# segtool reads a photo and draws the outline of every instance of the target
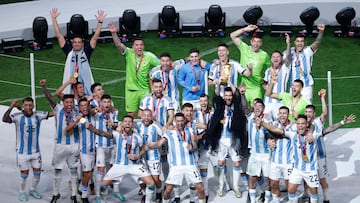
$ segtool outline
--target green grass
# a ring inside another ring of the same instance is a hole
[[[360,76],[360,58],[358,52],[360,44],[359,39],[349,38],[338,38],[333,36],[332,32],[332,28],[328,28],[318,51],[314,56],[313,69],[313,76],[316,78],[327,78],[327,71],[331,71],[334,78],[346,76]],[[142,33],[145,43],[145,48],[159,56],[164,51],[171,53],[173,59],[183,58],[187,55],[190,48],[196,47],[203,51],[209,50],[215,48],[217,44],[230,41],[228,35],[233,29],[227,29],[227,37],[219,38],[175,38],[159,39],[157,32],[154,31]],[[20,59],[6,57],[2,55],[0,57],[0,82],[2,91],[0,93],[0,105],[9,105],[12,98],[22,98],[31,94],[30,87],[26,87],[7,83],[7,81],[25,84],[30,84],[29,61]],[[112,70],[116,72],[93,69],[93,73],[95,81],[104,83],[124,77],[125,73],[119,71],[124,69],[125,64],[124,59],[115,47],[113,43],[98,44],[93,54],[91,62],[92,67]],[[360,81],[359,77],[350,79],[333,79],[333,118],[334,122],[342,119],[343,115],[353,113],[360,116],[360,97],[356,90]],[[40,79],[45,78],[48,82],[48,87],[56,89],[61,83],[63,71],[63,65],[35,62],[36,78],[37,84]],[[54,48],[46,50],[35,51],[35,60],[41,60],[63,64],[65,61],[65,56],[61,49],[57,46],[57,41],[53,40]],[[124,81],[104,85],[105,92],[113,96],[115,105],[123,115],[124,112],[124,100],[120,97],[124,96]],[[277,37],[269,37],[268,31],[264,36],[264,42],[263,49],[269,53],[276,49],[285,50],[285,42],[283,38]],[[37,100],[37,109],[44,110],[50,110],[48,103],[42,97]],[[314,92],[322,88],[327,88],[327,80],[323,80],[315,79],[315,85]],[[230,58],[239,60],[239,53],[234,45],[230,45]],[[30,49],[26,48],[24,52],[12,53],[9,55],[21,57],[29,57]],[[206,60],[211,61],[216,58],[216,51],[203,57]],[[314,95],[314,104],[319,106],[319,99]],[[36,88],[36,95],[42,95],[41,88]],[[360,127],[359,122],[354,124],[349,125],[349,127]],[[312,43],[314,39],[310,37],[308,44]],[[131,46],[131,43],[126,43],[127,46]],[[317,111],[320,114],[320,105]],[[248,42],[249,38],[244,40]]]

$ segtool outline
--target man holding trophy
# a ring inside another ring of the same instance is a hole
[[[247,69],[243,67],[237,62],[228,58],[229,54],[229,49],[227,44],[223,43],[218,45],[217,50],[218,56],[219,58],[212,64],[209,75],[208,80],[209,78],[208,84],[211,85],[220,85],[220,96],[222,96],[223,98],[224,92],[224,88],[230,86],[227,81],[231,81],[232,84],[236,87],[237,85],[238,73],[244,76],[249,77],[252,75],[252,66],[250,63]]]

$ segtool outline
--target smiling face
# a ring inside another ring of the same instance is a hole
[[[228,61],[229,49],[228,51],[227,47],[223,46],[219,46],[217,50],[217,52],[220,62],[227,63]]]
[[[84,44],[83,45],[83,41],[82,38],[78,37],[76,37],[72,40],[72,44],[73,50],[77,52],[81,50]]]
[[[138,39],[134,40],[132,47],[134,50],[136,55],[140,57],[141,56],[142,56],[144,48],[144,44],[142,40]]]
[[[171,59],[167,56],[162,56],[160,59],[160,64],[162,69],[165,70],[170,70],[171,68],[172,63]]]
[[[185,127],[185,121],[186,121],[184,117],[182,116],[176,116],[175,118],[175,122],[176,128],[181,129],[179,130],[183,130]]]
[[[121,124],[126,134],[129,134],[127,135],[131,134],[133,125],[133,119],[129,117],[124,117],[122,122]]]
[[[142,123],[146,126],[149,126],[152,122],[152,113],[149,109],[145,109],[142,113],[141,115],[141,119]]]
[[[258,117],[263,115],[264,107],[262,103],[258,102],[256,102],[253,106],[255,115]]]
[[[232,91],[224,91],[224,100],[227,106],[231,105],[232,103],[233,98],[233,94]]]
[[[296,122],[296,123],[298,134],[303,135],[305,135],[306,129],[307,131],[307,120],[304,118],[298,118]]]
[[[152,86],[153,94],[156,98],[158,98],[162,97],[162,91],[163,89],[162,82],[160,81],[156,82],[153,82]]]
[[[193,53],[190,53],[189,58],[190,62],[192,65],[196,65],[199,64],[200,60],[200,56],[199,53],[195,52],[191,52]]]
[[[101,108],[106,112],[110,112],[112,106],[111,99],[105,98],[104,97],[101,101]]]
[[[67,98],[63,100],[63,103],[65,112],[71,112],[73,110],[74,106],[74,99],[72,98]]]
[[[81,101],[78,105],[79,111],[85,116],[89,115],[88,114],[88,105],[89,105],[88,101]]]
[[[289,115],[289,113],[288,109],[279,109],[278,118],[279,121],[281,125],[287,124]]]
[[[309,107],[305,109],[305,115],[307,116],[307,120],[308,122],[312,122],[314,120],[315,116],[315,112],[313,108]]]
[[[199,103],[201,108],[201,110],[205,111],[206,110],[208,109],[208,105],[209,101],[207,96],[203,96],[205,97],[200,97]]]
[[[282,62],[282,57],[280,53],[278,52],[273,52],[271,58],[271,62],[274,68],[279,68]]]
[[[302,86],[301,83],[297,82],[294,82],[292,86],[292,96],[295,97],[299,96],[300,95],[302,90]]]
[[[306,42],[304,37],[296,37],[295,41],[294,39],[294,43],[296,51],[296,52],[300,52],[304,49]]]
[[[187,122],[191,122],[193,118],[193,108],[189,107],[185,107],[182,109],[182,113],[183,113],[185,118]]]
[[[253,38],[252,38],[250,42],[251,43],[252,51],[254,52],[258,52],[260,49],[263,43],[263,40],[260,38],[255,38],[257,37]]]
[[[31,116],[33,113],[34,105],[32,101],[24,101],[22,105],[23,113],[26,116]]]

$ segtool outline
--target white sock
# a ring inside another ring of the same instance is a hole
[[[191,185],[190,188],[190,202],[195,202],[196,200],[197,195],[197,191],[193,185]]]
[[[25,191],[26,183],[28,176],[28,174],[21,173],[20,176],[20,193],[24,193]]]
[[[325,189],[323,189],[323,199],[326,200],[330,200],[328,198],[328,194],[329,188]]]
[[[296,193],[292,194],[288,193],[288,199],[289,199],[288,203],[298,203],[298,198]]]
[[[78,177],[77,168],[72,168],[71,167],[70,172],[72,187],[72,192],[71,196],[76,196],[76,192],[77,186]]]
[[[145,192],[146,196],[145,199],[145,203],[151,203],[153,199],[155,191],[155,186],[153,185],[147,185],[146,188]]]
[[[57,195],[59,194],[59,190],[60,186],[61,176],[62,170],[60,169],[55,169],[54,177],[53,188],[53,195]]]
[[[310,194],[310,203],[318,203],[318,194]]]
[[[37,187],[40,181],[40,179],[41,171],[33,171],[32,184],[31,182],[30,190],[36,190]]]
[[[87,198],[88,196],[88,189],[89,189],[87,185],[86,186],[81,184],[81,189],[82,193],[81,197],[83,198]]]
[[[240,166],[236,167],[234,165],[233,170],[233,189],[238,191],[240,174],[241,168]]]
[[[225,167],[223,166],[218,166],[219,174],[219,188],[222,189],[224,188],[224,183],[226,178],[225,175]]]
[[[255,203],[256,201],[256,189],[249,189],[249,193],[250,201],[251,203]]]
[[[202,177],[202,181],[204,189],[205,195],[206,196],[208,196],[208,178],[206,177]]]
[[[100,196],[100,186],[102,182],[103,178],[105,174],[104,172],[97,171],[95,181],[95,192],[96,196]]]
[[[267,191],[266,189],[265,194],[265,199],[264,203],[269,203],[271,198],[271,191]]]
[[[241,178],[244,185],[247,189],[248,190],[249,189],[248,182],[248,176],[246,175],[242,175]]]
[[[280,197],[279,197],[275,194],[273,192],[272,197],[273,201],[272,199],[273,203],[280,203]]]
[[[180,186],[176,185],[176,187],[175,185],[173,190],[174,192],[174,196],[177,198],[181,197],[180,196]]]

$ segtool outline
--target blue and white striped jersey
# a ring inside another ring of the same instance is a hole
[[[319,159],[327,158],[326,157],[326,150],[325,145],[324,136],[319,136],[317,140],[316,140],[318,147],[318,153]],[[313,124],[315,128],[314,130],[317,132],[322,132],[324,127],[324,123],[321,121],[320,117],[316,117],[313,122],[312,124]]]
[[[188,144],[191,144],[191,138],[192,132],[188,129],[190,128],[185,128],[184,134],[185,140],[182,136],[181,133],[177,130],[167,130],[163,135],[163,137],[167,139],[169,155],[168,156],[170,166],[183,166],[196,165],[195,161],[194,152],[190,151],[184,146],[184,142]]]
[[[135,132],[130,136],[128,136],[119,132],[114,130],[113,133],[113,138],[116,143],[115,160],[114,164],[127,165],[138,164],[138,160],[133,161],[133,160],[128,159],[128,154],[137,154],[140,152],[140,148],[143,144],[143,141],[141,136],[140,136]]]
[[[79,131],[80,145],[80,153],[85,154],[95,154],[95,134],[91,131],[86,128],[86,123],[80,123],[80,121],[77,125]],[[92,124],[92,126],[95,126],[95,121],[94,117],[86,116],[85,118],[87,122]]]
[[[174,108],[171,99],[167,96],[163,96],[160,98],[153,98],[152,94],[150,93],[143,97],[143,98],[140,104],[139,109],[144,110],[149,108],[152,112],[154,120],[155,121],[159,123],[161,127],[164,127],[166,124],[169,110],[174,110]]]
[[[299,79],[303,81],[304,85],[304,87],[308,87],[314,84],[314,82],[313,78],[311,74],[312,66],[313,54],[315,53],[311,48],[310,46],[306,46],[300,53],[296,54],[294,48],[291,48],[291,63],[290,80],[290,84],[289,86],[291,87],[294,80]]]
[[[267,129],[263,127],[259,127],[261,128],[257,130],[254,118],[254,114],[251,114],[248,118],[247,124],[249,140],[248,147],[250,148],[250,152],[253,153],[257,153],[266,154],[270,153],[270,150],[268,146],[267,141],[269,134],[269,133]]]
[[[286,138],[281,138],[283,139],[277,139],[276,142],[276,146],[273,152],[272,153],[271,162],[279,164],[289,164],[293,163],[293,156],[294,156],[292,147],[291,142],[290,140]],[[290,125],[284,126],[277,121],[273,123],[273,125],[279,128],[281,128],[285,130],[288,128],[292,128],[291,127]]]
[[[312,143],[308,143],[305,138],[305,136],[301,136],[297,134],[297,131],[293,129],[289,128],[285,129],[285,136],[289,137],[294,151],[294,168],[298,169],[298,170],[306,172],[315,171],[318,169],[318,146],[316,140],[319,136],[323,136],[321,135],[323,134],[315,131],[313,133],[314,140]],[[308,160],[303,160],[304,155],[303,151],[305,151]]]
[[[281,68],[278,70],[277,75],[277,82],[273,87],[272,92],[275,93],[286,92],[288,83],[290,68],[289,66],[286,66],[286,64],[282,64]],[[264,97],[264,103],[282,103],[281,100],[276,99],[265,96]],[[268,85],[271,81],[271,68],[268,68],[265,72],[265,74],[264,81],[268,83]]]
[[[118,123],[118,111],[113,111],[115,112],[100,112],[95,114],[94,118],[96,122],[96,128],[100,130],[102,130],[106,132],[111,132],[112,130],[113,129],[109,126],[109,122],[114,123]],[[114,144],[113,139],[97,135],[95,136],[96,140],[96,147],[100,147],[107,148],[113,147]]]
[[[144,145],[149,143],[152,142],[157,142],[162,136],[162,132],[161,127],[154,123],[148,126],[146,126],[141,122],[140,121],[137,125],[137,130],[139,134],[143,139],[143,143]],[[146,160],[160,160],[160,154],[159,149],[153,149],[147,151],[145,156]]]
[[[18,154],[25,154],[30,155],[34,153],[40,152],[39,142],[40,126],[41,121],[48,118],[48,112],[34,112],[30,117],[24,116],[23,112],[19,112],[10,115],[13,124],[14,123],[15,123],[16,131],[16,150]]]
[[[66,126],[72,122],[76,120],[76,117],[79,113],[77,108],[75,108],[70,112],[66,112],[64,111],[64,107],[62,104],[58,104],[54,107],[56,126],[56,135],[55,140],[56,144],[68,145],[77,144],[79,143],[79,138],[78,129],[74,128],[68,132],[65,131]]]

